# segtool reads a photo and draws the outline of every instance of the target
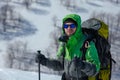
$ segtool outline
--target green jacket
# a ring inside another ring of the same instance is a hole
[[[96,74],[100,69],[100,62],[99,60],[97,51],[95,45],[92,41],[89,44],[89,46],[86,52],[85,58],[86,58],[84,62],[84,69],[81,69],[80,67],[81,65],[78,66],[77,71],[76,68],[73,62],[74,57],[82,58],[82,52],[80,51],[80,47],[81,48],[83,44],[86,39],[86,37],[87,36],[83,35],[81,28],[81,19],[79,15],[74,14],[70,14],[68,15],[64,18],[63,19],[63,24],[66,19],[70,18],[77,22],[77,28],[75,33],[69,37],[69,39],[63,46],[63,42],[60,42],[60,44],[57,55],[58,59],[57,60],[53,59],[48,59],[48,57],[45,61],[45,64],[44,65],[55,70],[59,71],[64,70],[64,71],[66,75],[66,79],[65,80],[76,80],[77,76],[75,75],[78,75],[79,79],[80,80],[88,80],[87,78],[83,78],[87,76],[92,76]],[[63,35],[64,33],[64,28],[63,30]],[[62,55],[65,54],[65,56]],[[61,79],[63,80],[65,79]]]
[[[77,22],[77,29],[75,33],[71,36],[70,37],[68,41],[65,46],[65,53],[66,51],[65,55],[65,59],[70,61],[71,60],[76,56],[81,58],[82,56],[82,51],[81,53],[80,49],[82,46],[86,38],[85,35],[83,35],[81,28],[81,19],[79,15],[73,14],[69,14],[71,15],[67,15],[63,20],[63,24],[65,20],[69,18],[70,18]],[[100,69],[100,64],[97,51],[94,43],[92,42],[90,42],[89,48],[87,50],[85,57],[87,62],[89,62],[93,63],[96,67],[96,71],[99,71]],[[61,44],[58,50],[57,56],[60,57],[64,49],[64,48]],[[64,29],[63,32],[64,34]]]

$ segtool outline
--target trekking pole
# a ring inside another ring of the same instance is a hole
[[[40,67],[40,61],[38,59],[38,79],[40,80],[40,70],[41,72]],[[36,52],[39,54],[42,52],[39,50]]]
[[[77,80],[79,80],[79,78],[78,75],[79,77],[78,72],[78,68],[76,66],[76,70]]]
[[[76,67],[76,74],[77,80],[79,80],[78,69],[78,67]],[[75,63],[77,63],[77,57],[75,57]],[[76,66],[78,65],[76,64],[75,64]]]

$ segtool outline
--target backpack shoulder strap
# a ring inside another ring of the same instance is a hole
[[[80,51],[82,51],[82,60],[86,60],[85,57],[86,52],[90,42],[90,40],[86,39],[83,44],[81,48],[80,47]]]

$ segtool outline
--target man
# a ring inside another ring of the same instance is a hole
[[[95,46],[94,42],[91,41],[90,43],[86,42],[85,45],[85,46],[87,49],[85,56],[81,50],[81,49],[86,39],[86,36],[82,33],[81,24],[81,19],[79,15],[75,14],[68,14],[70,15],[66,15],[64,19],[63,17],[63,27],[62,25],[63,36],[60,37],[60,44],[57,55],[58,59],[59,60],[52,60],[47,58],[42,54],[37,55],[36,59],[37,61],[39,60],[41,64],[48,67],[58,71],[64,70],[64,72],[62,76],[62,80],[89,80],[88,78],[92,76],[94,76],[99,72],[100,68],[100,62],[98,56],[97,50]]]

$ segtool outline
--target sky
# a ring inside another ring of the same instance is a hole
[[[23,6],[19,4],[15,3],[17,2],[17,0],[13,0],[13,2],[9,3],[14,6],[15,6],[15,11],[21,15],[22,15],[23,18],[28,21],[37,29],[35,33],[30,35],[24,36],[15,37],[14,39],[7,41],[9,40],[0,40],[0,80],[33,80],[37,80],[37,73],[33,72],[26,72],[18,70],[10,69],[6,69],[5,67],[6,63],[4,59],[5,59],[6,53],[7,44],[9,43],[13,43],[15,41],[21,41],[26,42],[28,43],[28,47],[33,51],[36,51],[40,49],[40,50],[44,51],[49,45],[51,41],[50,34],[54,29],[52,19],[55,16],[57,16],[59,20],[58,24],[62,24],[62,18],[66,15],[71,13],[75,13],[80,15],[82,20],[83,21],[87,19],[89,19],[90,15],[93,11],[101,12],[105,12],[113,14],[118,14],[116,13],[120,12],[120,5],[116,5],[112,3],[108,2],[104,0],[105,1],[99,0],[78,0],[75,2],[77,6],[78,6],[76,10],[72,11],[67,10],[64,6],[61,5],[59,0],[49,0],[51,6],[48,6],[38,5],[34,3],[31,5],[31,9],[29,10],[28,10]],[[56,80],[56,75],[49,75],[42,74],[43,78],[42,80],[46,80],[50,77],[51,80]],[[117,73],[113,73],[116,75],[114,75],[112,80],[118,80],[119,77],[118,76],[119,74]],[[57,76],[57,79],[60,80],[60,76]],[[39,10],[35,12],[34,10]],[[1,4],[3,4],[2,2]],[[19,77],[18,75],[19,73]],[[29,74],[29,78],[28,76]],[[47,79],[45,79],[46,77]],[[5,77],[6,76],[8,77]]]

